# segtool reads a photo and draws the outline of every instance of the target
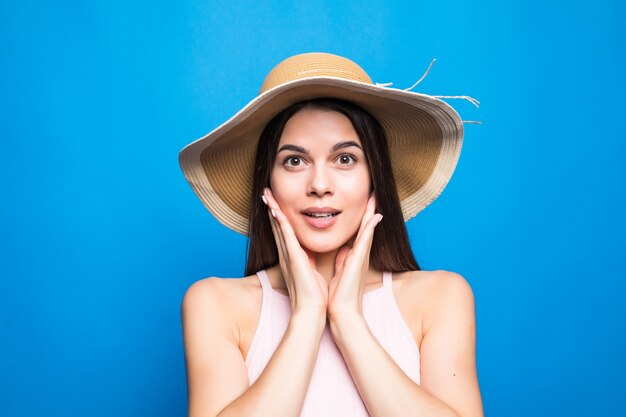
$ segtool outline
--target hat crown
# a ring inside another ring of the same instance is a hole
[[[272,69],[265,79],[259,92],[259,95],[271,89],[286,83],[297,80],[314,77],[335,77],[370,84],[374,84],[367,73],[358,65],[349,59],[339,56],[327,53],[306,53],[293,56],[286,59],[281,62]]]

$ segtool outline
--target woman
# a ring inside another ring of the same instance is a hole
[[[369,416],[483,416],[475,363],[475,322],[472,290],[462,276],[448,271],[422,271],[413,257],[404,224],[439,195],[454,170],[462,142],[462,123],[452,108],[436,98],[374,85],[362,69],[347,59],[328,54],[303,54],[285,60],[270,72],[258,97],[228,122],[182,150],[180,160],[185,176],[208,209],[225,225],[251,237],[245,278],[234,280],[207,278],[191,285],[183,298],[182,311],[190,416]]]

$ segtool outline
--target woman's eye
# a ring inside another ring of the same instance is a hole
[[[356,158],[354,155],[348,154],[343,154],[338,157],[337,161],[342,165],[351,165],[356,162]]]
[[[302,160],[300,157],[294,156],[290,156],[292,157],[287,157],[282,163],[288,167],[296,167],[302,165]]]

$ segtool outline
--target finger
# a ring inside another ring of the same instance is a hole
[[[367,223],[374,214],[376,207],[376,201],[373,191],[368,200],[364,214],[361,220],[361,223],[357,235],[356,240],[358,240],[364,229]]]
[[[276,220],[271,213],[268,208],[268,215],[270,223],[275,240],[278,251],[280,261],[286,260],[287,253],[286,250],[286,246],[279,226]]]
[[[351,248],[351,247],[347,245],[343,245],[340,249],[337,254],[335,261],[335,275],[339,275],[341,273],[346,257],[349,252]]]
[[[309,263],[312,269],[317,270],[317,264],[315,254],[314,252],[310,250],[303,247],[302,249],[303,249],[307,256],[309,261]]]
[[[280,229],[274,216],[271,211],[272,209],[267,204],[267,200],[264,195],[263,201],[268,206],[267,212],[272,230],[276,243],[279,255],[279,258],[283,259],[287,254],[286,249],[286,245]]]
[[[361,236],[355,241],[354,248],[354,253],[357,259],[366,259],[366,255],[369,260],[369,251],[370,253],[375,228],[379,223],[382,219],[383,216],[380,214],[376,214],[370,218],[365,227]]]
[[[279,207],[270,190],[267,189],[265,196],[271,209],[274,211],[275,217],[279,225],[286,245],[287,251],[294,254],[302,250],[302,248],[297,239],[295,233],[286,216]]]

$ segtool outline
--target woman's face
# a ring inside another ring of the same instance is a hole
[[[278,204],[288,219],[301,245],[314,252],[325,253],[338,249],[355,235],[358,230],[370,193],[370,175],[361,142],[350,121],[346,116],[338,112],[324,109],[305,108],[293,115],[286,124],[279,142],[277,155],[273,165],[270,181],[273,194]]]

